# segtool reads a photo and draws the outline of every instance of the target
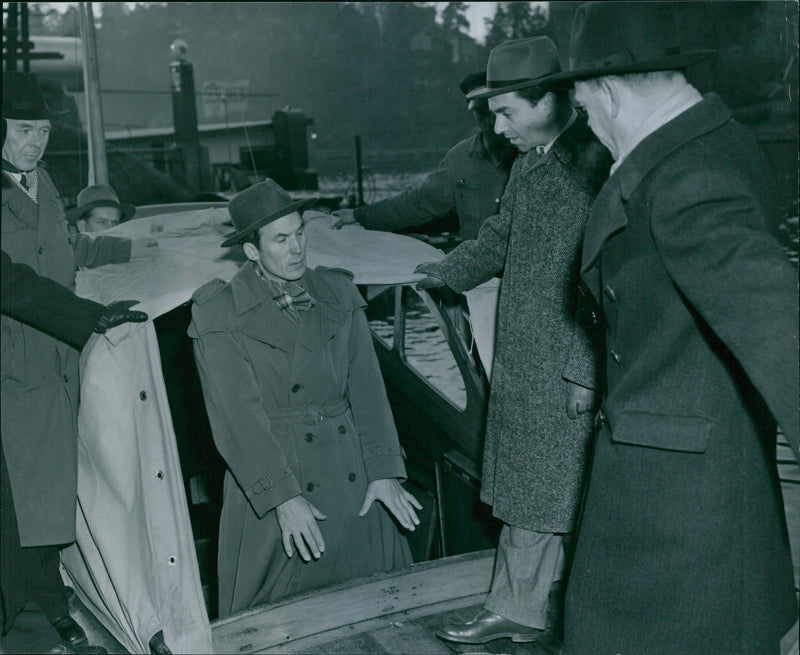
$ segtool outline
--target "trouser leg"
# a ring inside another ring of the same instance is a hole
[[[503,525],[498,546],[492,583],[485,605],[486,609],[507,619],[532,628],[546,629],[549,595],[554,582],[561,580],[564,572],[565,559],[562,534],[541,533]]]

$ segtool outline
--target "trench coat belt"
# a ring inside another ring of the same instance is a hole
[[[281,409],[270,412],[268,416],[270,423],[274,426],[287,426],[297,424],[307,424],[311,425],[320,423],[326,419],[343,414],[351,407],[347,398],[343,397],[335,400],[319,402],[309,402],[302,407]]]

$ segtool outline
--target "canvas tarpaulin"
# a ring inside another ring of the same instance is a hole
[[[79,459],[77,543],[63,552],[62,561],[70,582],[82,600],[118,640],[131,652],[149,653],[148,641],[161,629],[172,652],[211,653],[211,630],[205,608],[184,488],[153,319],[190,300],[193,291],[214,278],[230,279],[244,261],[241,248],[222,249],[219,244],[232,229],[227,209],[206,209],[135,219],[106,232],[110,235],[157,238],[160,245],[157,256],[78,272],[77,294],[103,303],[125,299],[138,299],[151,320],[141,324],[125,324],[93,338],[81,356],[81,402],[79,414]],[[424,277],[412,272],[419,263],[441,259],[442,252],[416,239],[354,227],[331,231],[329,216],[306,211],[309,267],[324,266],[350,269],[359,285],[386,285],[413,283]]]

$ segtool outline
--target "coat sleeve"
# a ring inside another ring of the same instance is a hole
[[[390,231],[423,224],[443,216],[455,207],[454,184],[445,159],[429,174],[417,188],[408,190],[392,197],[355,210],[354,215],[357,221],[365,228],[384,231]]]
[[[72,243],[76,266],[92,268],[108,264],[126,263],[130,261],[132,244],[131,239],[109,236],[99,236],[93,237],[83,233],[74,234]]]
[[[349,348],[348,395],[361,445],[368,481],[389,478],[407,478],[396,429],[363,307],[363,302],[354,286],[352,292],[358,299],[358,304],[353,313]]]
[[[78,349],[82,348],[87,342],[105,309],[103,305],[76,296],[72,291],[50,279],[39,275],[30,266],[13,263],[8,254],[2,251],[2,270],[0,274],[1,289],[2,314],[38,329]]]
[[[205,403],[216,446],[259,519],[278,505],[301,493],[299,482],[288,464],[286,456],[272,432],[268,417],[262,408],[259,387],[254,370],[245,352],[231,332],[226,330],[200,331],[195,304],[189,334],[193,339],[195,359],[203,391]]]
[[[798,387],[798,276],[777,243],[766,230],[762,207],[747,181],[732,176],[729,172],[710,169],[693,169],[689,172],[682,171],[660,186],[667,190],[653,201],[651,231],[658,251],[671,278],[690,304],[731,352],[762,397],[783,430],[800,462],[799,436]]]

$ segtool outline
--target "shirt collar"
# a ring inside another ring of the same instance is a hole
[[[618,158],[611,168],[609,174],[613,174],[629,154],[648,136],[675,118],[682,113],[702,100],[700,93],[691,84],[687,83],[679,90],[670,96],[645,117],[631,135],[628,141],[622,148]]]
[[[562,129],[551,141],[544,145],[540,145],[535,148],[536,152],[541,155],[547,154],[559,137],[570,128],[577,118],[578,114],[573,107],[571,115],[567,123]]]

